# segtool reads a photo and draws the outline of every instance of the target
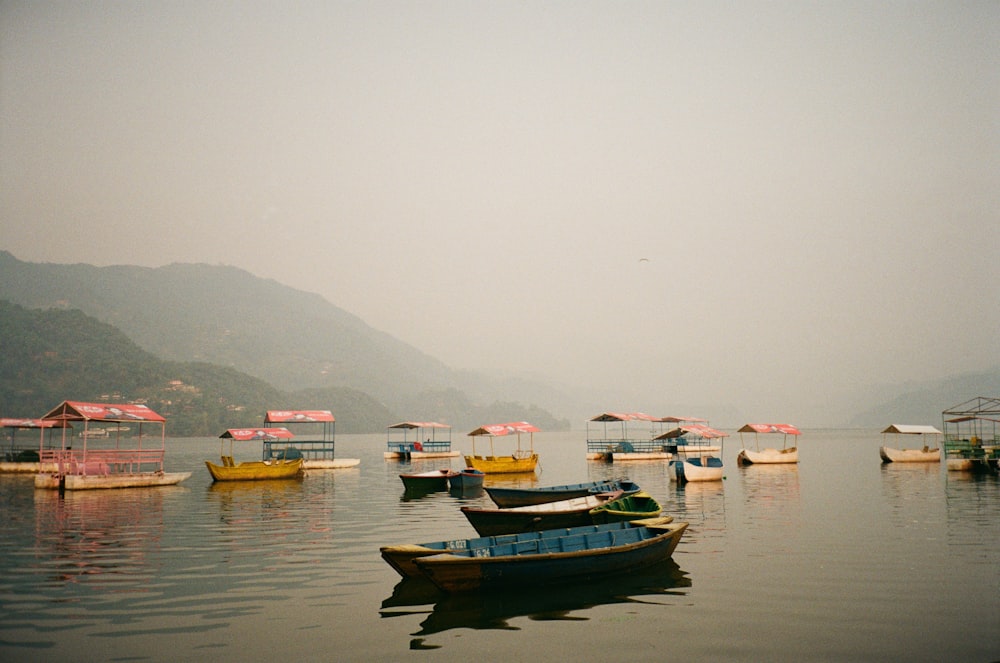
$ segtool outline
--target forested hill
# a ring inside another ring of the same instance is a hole
[[[314,294],[303,292],[231,267],[190,264],[161,267],[69,265],[22,262],[6,251],[0,251],[0,298],[27,308],[68,312],[75,309],[111,326],[158,360],[184,363],[203,362],[257,378],[280,393],[293,394],[296,401],[285,406],[267,402],[268,410],[278,407],[331,409],[338,418],[338,431],[376,432],[401,419],[437,419],[468,430],[487,422],[526,419],[546,430],[566,430],[570,420],[552,415],[551,410],[571,411],[571,399],[547,386],[527,381],[496,382],[468,372],[452,370],[443,363],[376,329]],[[92,392],[105,393],[113,386],[94,383]],[[335,411],[338,402],[351,411]],[[54,405],[70,396],[60,393]]]
[[[266,409],[334,409],[338,417],[338,432],[360,432],[382,427],[394,416],[373,398],[350,389],[333,389],[296,393],[284,392],[259,379],[232,369],[201,362],[177,362],[160,360],[128,339],[123,333],[76,310],[31,310],[0,300],[0,335],[4,340],[4,351],[0,357],[0,411],[4,416],[38,417],[64,400],[95,402],[144,402],[168,420],[167,433],[172,436],[217,435],[231,427],[260,425]]]

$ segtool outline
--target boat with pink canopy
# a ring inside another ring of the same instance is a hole
[[[267,461],[277,459],[289,458],[294,455],[301,455],[304,461],[303,468],[309,470],[350,468],[360,464],[360,459],[352,458],[337,458],[335,454],[335,417],[330,410],[268,410],[264,420],[265,427],[277,425],[291,427],[296,436],[294,443],[287,439],[264,440],[262,460]]]
[[[190,472],[164,472],[165,440],[165,419],[145,405],[133,403],[114,404],[65,401],[40,418],[63,430],[59,448],[39,448],[39,459],[43,466],[50,464],[48,470],[35,475],[35,488],[69,490],[118,488],[174,485],[190,477]],[[73,447],[67,432],[71,423],[82,424],[81,447]],[[108,436],[99,441],[86,434],[96,422],[109,430]]]
[[[738,429],[743,447],[738,454],[737,459],[738,464],[744,465],[757,464],[790,464],[798,462],[798,449],[794,442],[792,446],[788,446],[788,437],[792,436],[793,441],[801,434],[800,430],[791,424],[749,423]],[[781,435],[783,442],[782,448],[770,447],[760,448],[759,434],[770,435]],[[754,449],[749,449],[744,443],[743,433],[752,433],[754,437]]]

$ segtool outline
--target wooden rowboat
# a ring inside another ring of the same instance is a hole
[[[403,577],[419,577],[423,575],[413,561],[418,558],[449,552],[461,551],[481,551],[497,545],[511,544],[548,538],[605,531],[616,531],[639,525],[662,525],[671,522],[672,518],[668,516],[641,521],[623,521],[601,524],[503,535],[439,541],[426,543],[385,546],[380,549],[381,557]]]
[[[463,592],[531,586],[601,577],[645,567],[670,558],[688,525],[682,522],[657,525],[638,525],[619,530],[567,535],[493,546],[487,549],[456,551],[416,558],[412,561],[436,586],[447,592]]]
[[[436,491],[443,491],[448,489],[449,480],[459,473],[447,468],[418,473],[405,473],[398,475],[403,483],[406,490],[427,492]]]
[[[609,500],[621,497],[622,492],[591,495],[548,503],[509,508],[481,508],[466,506],[461,508],[462,512],[481,536],[489,536],[578,526],[592,523],[589,511]]]
[[[642,491],[629,495],[624,495],[615,500],[611,500],[590,510],[589,514],[593,522],[597,524],[612,522],[629,521],[656,517],[660,515],[662,510],[658,502],[650,495]]]
[[[626,479],[614,479],[606,481],[597,481],[533,488],[510,488],[495,486],[485,487],[486,492],[497,506],[507,508],[531,505],[582,497],[592,494],[622,491],[624,495],[640,491],[638,484]]]
[[[481,489],[484,483],[485,473],[474,468],[468,467],[457,473],[453,476],[449,476],[449,488],[452,490],[458,490]]]

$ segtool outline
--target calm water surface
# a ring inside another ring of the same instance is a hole
[[[450,461],[384,462],[384,435],[338,436],[338,456],[362,458],[358,468],[308,474],[302,481],[213,485],[202,460],[219,455],[216,438],[168,440],[167,469],[195,473],[179,487],[57,494],[33,489],[31,477],[0,475],[0,661],[142,661],[537,660],[631,660],[1000,661],[1000,480],[947,472],[939,465],[880,465],[877,431],[804,431],[799,466],[736,468],[737,435],[725,444],[726,481],[677,488],[661,463],[604,464],[585,460],[584,432],[536,434],[542,464],[535,486],[626,476],[636,481],[663,503],[665,512],[691,524],[671,563],[621,577],[574,586],[498,595],[448,597],[421,583],[403,582],[378,554],[379,546],[475,536],[458,506],[490,503],[486,494],[406,496],[397,475],[400,471],[435,469]],[[469,451],[467,437],[456,435],[456,448]]]

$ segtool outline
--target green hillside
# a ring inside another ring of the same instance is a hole
[[[303,292],[232,267],[179,263],[163,267],[68,265],[22,262],[6,251],[0,251],[0,297],[30,309],[78,310],[121,331],[140,348],[164,360],[183,363],[197,361],[225,367],[259,379],[283,393],[354,403],[354,423],[345,423],[342,430],[382,431],[395,418],[438,419],[469,430],[493,418],[480,418],[488,412],[503,420],[530,419],[545,430],[569,429],[569,421],[551,415],[548,408],[530,403],[533,394],[544,394],[553,402],[561,397],[542,386],[534,390],[522,382],[516,390],[468,372],[452,370],[443,363],[376,329],[314,294]],[[333,402],[315,405],[333,410]],[[335,411],[340,432],[342,414]]]
[[[144,402],[168,420],[167,433],[173,436],[218,435],[227,428],[261,424],[266,409],[307,408],[332,409],[338,417],[338,432],[363,432],[395,416],[369,396],[347,389],[329,389],[295,393],[283,392],[263,381],[232,369],[201,362],[177,362],[161,360],[140,348],[117,329],[74,310],[32,310],[0,300],[0,335],[4,340],[4,351],[0,356],[0,410],[5,416],[38,417],[64,400],[96,402]]]

